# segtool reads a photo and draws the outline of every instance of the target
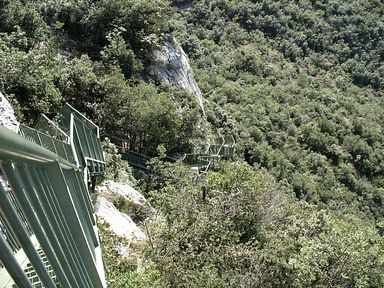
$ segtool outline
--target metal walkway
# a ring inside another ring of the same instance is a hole
[[[61,124],[57,125],[43,115],[34,129],[23,125],[19,126],[19,135],[0,125],[0,287],[18,287],[22,288],[35,287],[82,287],[97,288],[106,287],[100,247],[92,205],[86,181],[91,177],[104,174],[105,164],[97,127],[72,107],[67,104],[63,109]]]
[[[163,160],[170,162],[175,162],[180,161],[189,168],[192,172],[203,173],[214,167],[219,161],[229,159],[233,156],[236,142],[232,135],[227,135],[223,136],[219,131],[218,136],[214,144],[208,144],[206,150],[202,153],[187,153],[178,158],[167,156]],[[123,139],[112,136],[107,136],[111,142],[115,144],[119,152],[122,156],[122,159],[127,160],[132,167],[143,171],[148,172],[148,167],[147,163],[151,158],[156,156],[156,153],[152,151],[146,151],[141,149],[136,151],[131,148],[128,140]]]

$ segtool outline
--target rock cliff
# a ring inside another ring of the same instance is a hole
[[[17,131],[17,127],[19,123],[16,118],[12,106],[2,93],[0,91],[0,125],[2,125],[15,132]],[[6,189],[8,189],[7,181],[5,180],[0,167],[0,185],[1,185]]]
[[[16,118],[12,106],[2,93],[0,91],[0,124],[15,132],[19,123]]]
[[[172,36],[169,36],[167,40],[163,42],[160,48],[152,51],[152,55],[153,63],[148,72],[150,79],[158,81],[166,81],[170,83],[181,87],[190,92],[195,96],[200,108],[201,112],[204,113],[204,107],[202,94],[195,79],[187,56],[181,47]]]

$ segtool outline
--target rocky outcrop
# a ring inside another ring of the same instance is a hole
[[[189,61],[187,56],[181,47],[172,36],[169,36],[167,41],[164,41],[159,49],[152,51],[153,64],[150,68],[148,74],[151,79],[159,81],[167,81],[172,84],[179,86],[193,94],[197,100],[201,111],[204,113],[204,107],[202,94],[198,86],[194,77],[193,72],[189,64]]]
[[[129,216],[137,222],[144,220],[151,217],[154,213],[154,209],[150,205],[143,195],[136,190],[128,184],[120,183],[110,180],[104,181],[101,185],[96,188],[96,192],[98,196],[102,196],[111,202],[116,204],[120,210]]]
[[[15,116],[13,108],[9,102],[1,92],[0,93],[0,125],[2,125],[15,132],[17,132],[17,128],[19,124]],[[1,168],[0,169],[0,185],[1,185],[6,189],[8,189],[8,185],[2,173]]]
[[[110,201],[103,197],[99,197],[95,206],[95,212],[98,217],[102,217],[104,221],[105,221],[109,224],[109,228],[117,235],[125,238],[128,240],[145,240],[146,238],[145,234],[141,230],[133,221],[130,216],[126,215],[125,213],[121,213]]]
[[[146,240],[146,236],[139,226],[139,224],[143,222],[154,214],[154,210],[140,193],[129,185],[116,182],[110,180],[104,182],[95,189],[97,196],[97,202],[95,206],[95,212],[97,216],[102,218],[109,224],[109,228],[116,234],[125,238],[130,241],[135,240]]]
[[[4,95],[0,92],[0,124],[15,132],[16,132],[19,122],[17,120],[15,116],[14,111],[11,105]]]

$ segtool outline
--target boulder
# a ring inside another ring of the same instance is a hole
[[[104,181],[101,185],[97,186],[95,190],[98,196],[102,196],[115,205],[118,210],[128,215],[136,222],[140,222],[150,217],[154,214],[154,210],[145,198],[145,197],[132,187],[130,185],[116,182],[111,180],[107,180],[109,181]]]
[[[130,241],[135,240],[146,240],[145,234],[133,221],[129,216],[124,213],[121,213],[110,201],[103,197],[98,197],[97,202],[95,206],[95,212],[97,216],[103,218],[109,225],[109,229],[117,235],[125,238]]]

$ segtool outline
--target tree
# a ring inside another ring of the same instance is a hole
[[[340,216],[335,213],[319,209],[302,201],[296,202],[290,190],[284,182],[277,184],[268,173],[252,168],[245,163],[221,163],[218,171],[210,172],[204,176],[191,181],[186,169],[166,165],[161,175],[164,181],[159,191],[152,194],[155,205],[163,217],[163,224],[150,231],[154,246],[152,254],[164,284],[176,287],[326,287],[330,285],[344,287],[380,287],[384,282],[384,263],[380,251],[384,248],[382,236],[378,234],[371,222],[365,222],[354,216]]]

